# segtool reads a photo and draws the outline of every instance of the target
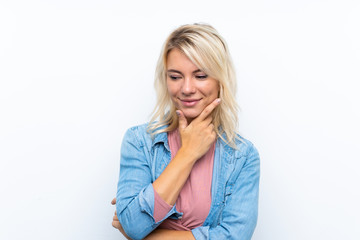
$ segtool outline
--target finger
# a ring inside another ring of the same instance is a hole
[[[113,217],[113,221],[119,221],[117,216],[115,214]]]
[[[113,227],[119,229],[120,231],[121,226],[120,222],[113,221],[112,224]]]
[[[116,203],[116,198],[112,198],[114,199],[111,201],[112,206],[113,205],[117,204]]]
[[[188,125],[187,121],[182,111],[181,110],[177,110],[176,112],[178,116],[179,122],[179,129],[181,130],[185,129]]]
[[[201,113],[197,118],[198,120],[202,121],[207,118],[216,107],[220,104],[221,100],[222,99],[218,98],[216,99],[206,107],[204,109]]]
[[[216,132],[214,130],[211,135],[212,140],[215,141],[217,136]]]
[[[203,121],[206,127],[207,126],[211,124],[213,119],[211,115],[210,115],[203,120]]]
[[[117,212],[115,211],[114,215],[117,215]]]

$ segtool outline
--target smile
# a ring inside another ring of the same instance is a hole
[[[187,107],[191,107],[196,105],[201,99],[178,99],[180,100],[182,105]]]

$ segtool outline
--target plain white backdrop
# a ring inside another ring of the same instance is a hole
[[[195,1],[142,1],[90,0],[34,1],[0,0],[0,239],[9,240],[33,239],[74,240],[125,239],[110,225],[115,208],[109,203],[116,193],[121,140],[127,128],[148,121],[155,102],[153,83],[154,70],[161,46],[168,34],[177,27],[185,23],[204,22],[213,25],[227,41],[235,63],[238,79],[238,100],[242,110],[240,114],[240,132],[257,146],[261,156],[261,179],[258,223],[253,240],[319,240],[360,239],[359,147],[360,123],[359,103],[360,59],[360,2],[356,0],[315,0]]]

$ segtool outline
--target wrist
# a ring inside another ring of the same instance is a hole
[[[177,155],[180,156],[181,156],[181,158],[191,163],[195,163],[198,159],[200,157],[196,155],[198,155],[196,151],[192,151],[187,148],[183,147],[182,147],[178,150]]]

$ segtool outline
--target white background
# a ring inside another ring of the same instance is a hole
[[[261,173],[259,219],[253,239],[258,240],[360,239],[359,147],[360,123],[359,103],[360,59],[360,2],[356,0],[320,0],[192,1],[98,1],[92,0],[32,1],[0,0],[0,240],[31,239],[75,240],[124,239],[110,224],[115,208],[109,204],[115,194],[119,168],[120,145],[124,132],[128,127],[148,121],[155,102],[153,83],[154,70],[161,46],[168,34],[179,25],[197,22],[205,22],[213,25],[228,42],[238,74],[238,99],[242,109],[240,127],[241,133],[256,145],[261,154]]]

